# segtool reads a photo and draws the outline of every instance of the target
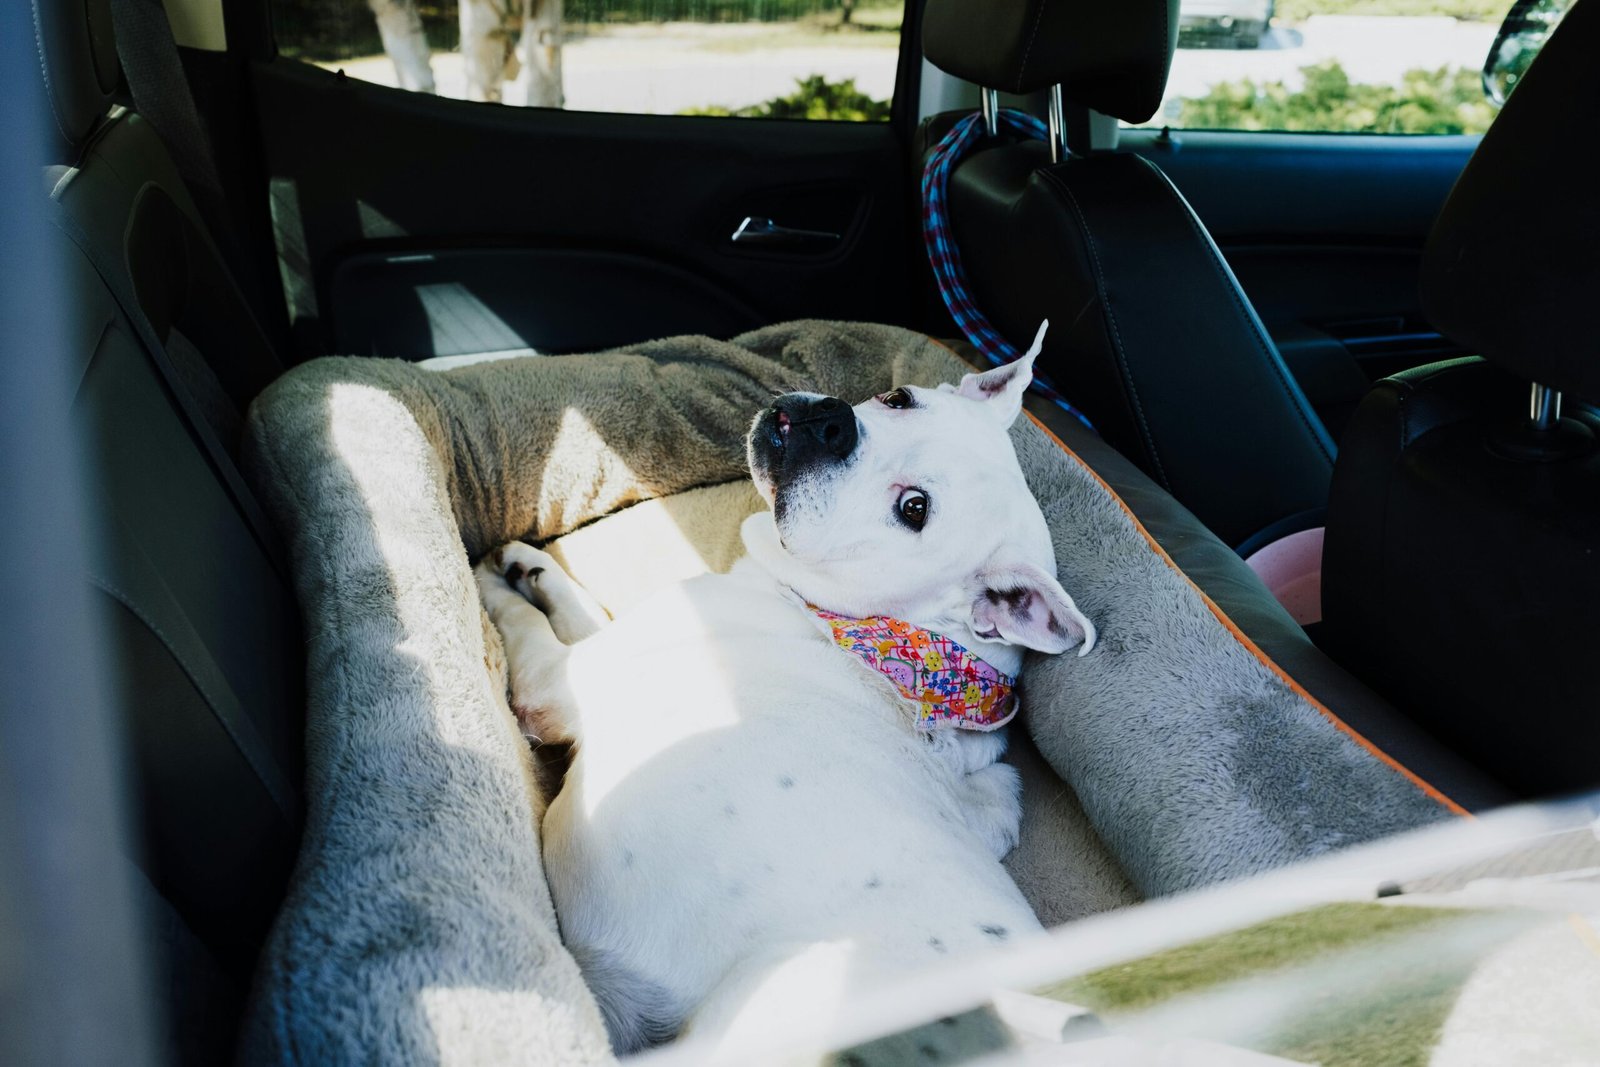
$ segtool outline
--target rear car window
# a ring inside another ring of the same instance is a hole
[[[1497,108],[1486,93],[1482,71],[1512,0],[1181,0],[1179,41],[1163,105],[1145,126],[1202,129],[1413,134],[1475,134],[1486,130]]]
[[[274,31],[279,53],[366,81],[459,99],[588,111],[845,121],[887,121],[895,79],[903,4],[897,0],[272,0]]]

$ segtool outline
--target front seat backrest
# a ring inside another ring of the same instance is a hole
[[[1440,332],[1482,356],[1436,364],[1381,381],[1363,401],[1345,434],[1333,485],[1324,555],[1324,613],[1330,646],[1343,663],[1442,740],[1522,794],[1544,794],[1600,784],[1600,687],[1593,659],[1600,637],[1600,430],[1600,356],[1592,305],[1600,280],[1600,201],[1591,172],[1571,150],[1571,138],[1600,108],[1594,56],[1600,51],[1600,0],[1573,5],[1484,137],[1440,213],[1423,254],[1423,308]]]
[[[1052,164],[1045,144],[996,144],[957,165],[948,183],[949,220],[977,304],[1008,339],[1026,338],[1044,316],[1053,322],[1039,365],[1110,443],[1131,458],[1232,546],[1324,506],[1333,459],[1333,445],[1204,227],[1165,174],[1140,156],[1105,152]],[[924,24],[924,53],[940,69],[988,88],[1021,94],[1059,84],[1066,102],[1131,121],[1145,120],[1160,105],[1177,31],[1177,0],[1140,0],[1108,5],[1039,0],[928,0]],[[923,135],[931,143],[953,120],[938,115]]]

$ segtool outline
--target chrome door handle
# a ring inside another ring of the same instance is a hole
[[[769,218],[761,217],[745,217],[730,237],[731,242],[752,247],[795,248],[838,242],[841,236],[836,233],[787,227],[779,225]]]

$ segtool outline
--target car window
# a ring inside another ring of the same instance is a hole
[[[1497,107],[1485,93],[1482,71],[1512,0],[1181,0],[1179,41],[1163,105],[1146,125],[1179,128],[1429,134],[1482,133],[1493,118]]]
[[[895,79],[903,4],[895,0],[271,0],[279,53],[366,81],[461,99],[589,111],[855,121],[887,121]]]

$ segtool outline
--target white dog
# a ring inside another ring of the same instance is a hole
[[[505,639],[514,707],[530,736],[574,745],[571,767],[543,822],[546,867],[564,936],[599,1001],[618,1052],[682,1033],[759,1034],[766,1020],[817,1010],[933,960],[978,949],[1039,927],[1034,915],[998,861],[1016,843],[1020,814],[1016,771],[1002,762],[1002,725],[1016,709],[1009,690],[1025,651],[1090,650],[1096,632],[1055,578],[1051,538],[1007,436],[1031,376],[1040,340],[1021,361],[936,388],[899,388],[852,408],[833,397],[788,393],[757,416],[748,436],[749,469],[772,510],[749,516],[741,530],[748,552],[727,575],[707,575],[667,589],[613,622],[548,555],[518,542],[495,551],[477,570],[482,598]]]

